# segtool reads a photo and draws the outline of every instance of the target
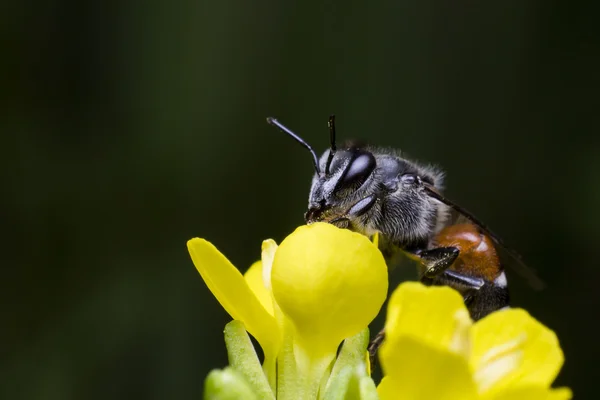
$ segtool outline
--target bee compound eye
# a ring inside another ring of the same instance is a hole
[[[341,176],[334,190],[335,191],[352,187],[357,187],[363,184],[376,167],[376,160],[372,153],[364,151],[357,151],[352,157]]]

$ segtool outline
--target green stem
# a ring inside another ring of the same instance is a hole
[[[297,399],[298,379],[297,369],[293,346],[293,337],[288,326],[287,329],[281,329],[284,333],[280,353],[277,362],[277,400],[293,400]]]
[[[277,358],[269,354],[265,353],[264,361],[262,366],[265,375],[273,392],[273,393],[277,393],[277,389],[276,385],[277,381]]]

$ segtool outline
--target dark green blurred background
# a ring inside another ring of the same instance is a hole
[[[557,383],[571,386],[580,399],[595,398],[599,371],[598,320],[598,250],[600,146],[598,108],[599,76],[598,15],[591,5],[554,1],[376,1],[280,2],[274,1],[90,2],[59,0],[47,2],[9,2],[0,13],[2,51],[1,74],[2,256],[0,348],[0,398],[15,399],[200,399],[205,373],[226,363],[221,330],[229,319],[206,288],[189,259],[185,240],[198,235],[211,240],[243,271],[258,257],[263,238],[281,239],[303,221],[312,169],[309,154],[265,122],[265,116],[275,115],[322,151],[327,145],[327,116],[336,112],[339,136],[400,148],[417,159],[441,165],[448,173],[446,194],[480,217],[520,252],[548,283],[548,289],[536,293],[514,274],[509,275],[514,301],[559,333],[567,361]]]

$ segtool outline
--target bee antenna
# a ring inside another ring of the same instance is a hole
[[[313,158],[313,162],[316,173],[319,175],[322,174],[319,167],[318,158],[315,152],[311,146],[304,140],[289,129],[283,125],[276,119],[271,117],[267,117],[267,123],[276,127],[282,131],[290,136],[307,149],[308,149],[311,154]]]
[[[327,161],[325,170],[325,174],[329,176],[330,170],[330,166],[337,149],[336,144],[335,118],[335,115],[331,114],[329,118],[328,123],[329,130],[330,136],[330,150]]]

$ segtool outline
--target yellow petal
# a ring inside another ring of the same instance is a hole
[[[549,387],[558,373],[564,361],[563,354],[555,334],[549,329],[521,309],[508,309],[493,313],[476,323],[471,329],[472,337],[472,353],[470,363],[475,373],[475,379],[482,393],[488,391],[490,395],[499,393],[509,387],[513,388],[517,386],[531,386],[545,388]]]
[[[272,290],[277,303],[283,312],[293,323],[297,331],[298,336],[314,345],[327,349],[336,348],[343,339],[355,335],[367,326],[376,316],[384,302],[387,290],[387,270],[385,262],[379,250],[365,236],[324,223],[315,223],[310,225],[299,227],[281,243],[275,255],[271,277]]]
[[[197,238],[188,241],[188,250],[195,266],[209,289],[232,318],[243,322],[248,332],[255,337],[265,352],[269,354],[276,354],[280,343],[280,333],[274,317],[262,306],[260,301],[250,288],[239,271],[208,241]]]
[[[389,344],[404,337],[411,337],[430,346],[466,355],[468,348],[468,330],[472,323],[462,297],[459,293],[449,287],[429,287],[417,282],[404,282],[393,293],[388,304],[387,316],[385,325],[386,337],[385,341]]]
[[[372,237],[372,241],[375,247],[378,247],[379,245],[379,232],[376,232]]]
[[[263,241],[261,248],[261,258],[263,266],[263,271],[262,276],[264,285],[270,293],[272,293],[271,282],[271,276],[272,266],[276,251],[278,247],[275,241],[271,239]]]
[[[379,357],[385,362],[385,376],[378,387],[378,392],[381,400],[395,400],[399,399],[420,400],[477,400],[476,388],[472,380],[467,360],[460,355],[435,346],[430,346],[416,338],[404,336],[392,345],[384,341]]]
[[[572,398],[572,392],[567,388],[551,389],[539,387],[519,387],[519,388],[507,390],[492,397],[484,397],[485,400],[568,400]]]
[[[272,296],[270,291],[265,287],[263,279],[263,274],[262,261],[257,261],[248,269],[244,275],[244,279],[256,297],[257,297],[261,304],[269,314],[274,315],[273,309]]]

